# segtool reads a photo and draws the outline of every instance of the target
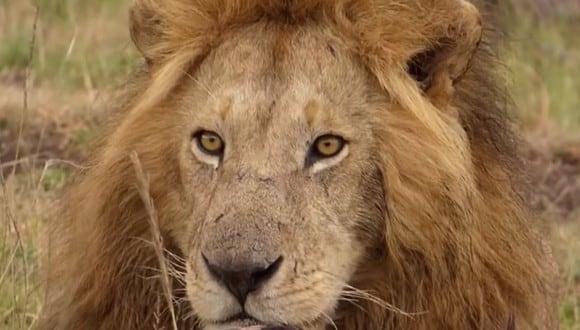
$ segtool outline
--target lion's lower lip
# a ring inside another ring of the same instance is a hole
[[[267,324],[258,320],[247,314],[243,313],[230,318],[222,324],[228,327],[228,329],[235,330],[295,330],[300,329],[293,326],[285,325],[281,325]]]
[[[270,326],[258,325],[256,326],[245,327],[235,330],[296,330],[298,329],[291,326]]]
[[[251,330],[268,328],[268,326],[262,322],[245,313],[240,313],[242,314],[235,315],[222,322],[219,322],[217,325],[221,324],[228,329],[233,329],[238,330],[242,329],[247,330]]]
[[[225,323],[231,323],[229,322],[236,323],[241,323],[246,324],[250,326],[252,325],[256,325],[260,324],[260,321],[244,312],[239,314],[238,314],[231,317],[226,320]]]
[[[247,325],[242,326],[238,326],[235,328],[231,328],[231,330],[297,330],[299,329],[291,326],[271,325],[257,324],[255,325],[251,325],[247,326]]]

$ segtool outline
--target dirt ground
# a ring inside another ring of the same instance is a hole
[[[48,160],[61,160],[67,162],[77,162],[83,160],[87,151],[84,144],[90,139],[90,130],[94,123],[96,116],[91,111],[95,102],[93,96],[86,92],[67,94],[61,90],[38,86],[30,87],[26,97],[24,91],[24,72],[7,71],[0,74],[0,89],[2,93],[0,100],[0,173],[5,177],[13,171],[17,173],[28,171],[36,167],[43,167]],[[25,97],[29,107],[26,112],[22,112]]]
[[[545,133],[535,132],[526,132],[525,139],[527,143],[524,150],[524,155],[530,167],[532,185],[535,189],[534,204],[540,211],[555,213],[561,217],[568,219],[580,210],[580,138],[575,137],[552,136]]]

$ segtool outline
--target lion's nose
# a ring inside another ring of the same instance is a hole
[[[232,265],[222,265],[213,262],[207,258],[202,254],[204,261],[212,276],[230,291],[243,306],[249,293],[256,291],[262,287],[268,280],[270,280],[279,269],[283,260],[282,256],[278,257],[273,263],[265,265],[260,265],[248,263]]]

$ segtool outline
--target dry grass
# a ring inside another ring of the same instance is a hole
[[[174,309],[171,279],[169,270],[171,266],[165,258],[163,239],[158,226],[158,217],[154,202],[150,194],[150,182],[149,178],[144,172],[137,153],[132,153],[131,158],[138,181],[138,191],[147,212],[152,236],[156,255],[158,259],[161,283],[164,290],[164,297],[169,307],[173,330],[178,330],[176,316]]]
[[[35,7],[28,1],[0,0],[0,317],[0,329],[30,329],[34,326],[43,302],[42,289],[39,285],[39,243],[54,199],[67,180],[69,174],[85,156],[87,143],[98,129],[102,96],[128,73],[137,56],[129,41],[126,12],[129,0],[38,0],[39,16],[35,21]],[[580,209],[580,66],[580,24],[568,19],[559,19],[558,12],[574,15],[572,10],[555,10],[547,17],[534,16],[535,9],[555,1],[564,5],[569,0],[540,0],[526,12],[520,5],[532,0],[512,0],[518,9],[518,17],[512,25],[512,50],[507,55],[508,66],[513,72],[512,86],[530,145],[529,157],[538,189],[535,203],[542,209],[552,228],[566,282],[566,295],[561,308],[562,329],[580,330]],[[147,179],[142,176],[142,197],[147,201]],[[580,20],[580,13],[575,12],[576,21]],[[150,213],[154,224],[155,212]]]

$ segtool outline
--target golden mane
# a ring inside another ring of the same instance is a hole
[[[548,261],[551,254],[518,190],[522,183],[516,136],[512,131],[508,113],[509,96],[505,94],[495,47],[496,31],[485,23],[481,41],[465,70],[458,69],[450,100],[430,98],[409,74],[410,59],[432,49],[453,47],[462,51],[463,44],[449,44],[466,37],[462,33],[470,21],[464,20],[463,0],[420,1],[414,0],[137,0],[131,11],[132,37],[148,64],[132,78],[116,103],[117,115],[103,136],[100,149],[91,160],[92,168],[78,177],[65,196],[62,218],[51,230],[54,246],[61,249],[50,264],[49,282],[62,283],[73,280],[83,266],[100,275],[118,262],[128,271],[143,265],[155,265],[155,258],[151,249],[120,239],[121,234],[136,237],[147,236],[146,214],[139,197],[132,186],[135,175],[127,154],[151,135],[162,140],[165,127],[160,111],[150,111],[174,92],[182,79],[234,30],[261,20],[269,20],[291,25],[315,24],[328,28],[329,35],[357,55],[397,106],[372,118],[381,143],[380,152],[388,219],[385,230],[386,261],[380,265],[362,265],[353,282],[357,288],[364,288],[402,311],[394,312],[376,304],[361,302],[360,310],[346,307],[338,313],[336,323],[342,329],[489,329],[502,323],[507,330],[516,319],[518,328],[542,329],[557,325],[553,264]],[[48,300],[45,328],[57,328],[59,324],[82,325],[83,303],[93,305],[106,300],[99,288],[90,286],[96,275],[80,289],[93,296],[75,294],[70,297],[53,296]],[[140,290],[127,300],[139,305],[142,315],[149,315],[160,288],[140,283]],[[162,212],[168,190],[161,170],[151,180],[152,196]],[[175,167],[172,150],[147,150],[155,168]],[[122,291],[133,284],[115,282],[112,275],[100,280],[99,287],[113,286]],[[108,306],[118,314],[118,324],[138,324],[138,320],[126,320],[121,307]],[[121,218],[127,220],[113,230],[106,219]],[[93,251],[81,258],[73,250],[83,248]],[[83,247],[85,242],[100,242],[96,246]],[[88,219],[81,227],[73,219]],[[479,40],[463,40],[468,45]],[[189,307],[181,307],[185,315]]]

